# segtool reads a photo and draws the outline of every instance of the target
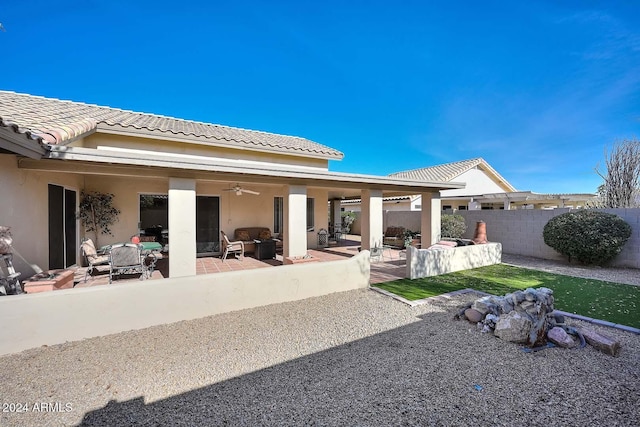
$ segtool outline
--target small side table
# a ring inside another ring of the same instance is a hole
[[[254,255],[256,259],[261,260],[267,259],[271,259],[275,258],[276,254],[276,241],[272,239],[267,239],[265,240],[254,240],[255,246],[255,250]]]

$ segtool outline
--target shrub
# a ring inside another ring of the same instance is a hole
[[[584,264],[595,264],[602,265],[614,258],[620,251],[631,235],[631,226],[622,219],[616,215],[592,210],[580,210],[559,215],[551,219],[545,226],[543,232],[543,237],[546,244],[562,254],[568,256],[570,263],[573,258]]]
[[[441,218],[441,236],[451,238],[461,238],[465,232],[467,228],[464,217],[460,215],[456,214],[444,214]]]

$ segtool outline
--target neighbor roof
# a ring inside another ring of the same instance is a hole
[[[478,167],[483,170],[494,176],[497,181],[507,187],[511,191],[517,191],[514,187],[494,169],[482,158],[476,158],[444,164],[423,168],[399,172],[390,174],[389,177],[435,182],[449,182],[466,172],[474,168]]]
[[[8,91],[0,91],[0,127],[12,128],[14,132],[43,144],[63,145],[97,130],[128,132],[143,136],[156,137],[179,136],[183,140],[231,148],[248,149],[286,154],[294,154],[331,159],[341,159],[344,155],[339,151],[304,138],[243,129],[180,119],[158,115],[130,111],[101,106],[17,93]]]

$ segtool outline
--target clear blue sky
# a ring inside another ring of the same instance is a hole
[[[383,175],[398,171],[477,157],[483,157],[518,189],[540,192],[593,192],[601,181],[593,169],[603,158],[604,147],[622,139],[640,135],[640,2],[636,1],[349,1],[127,1],[6,1],[0,9],[0,21],[7,31],[0,33],[0,89],[84,102],[232,126],[305,137],[345,152],[344,160],[330,163],[330,170]]]

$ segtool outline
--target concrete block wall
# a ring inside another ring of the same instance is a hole
[[[497,210],[463,211],[456,212],[464,217],[467,225],[467,231],[464,237],[472,239],[477,221],[484,221],[487,226],[487,233],[489,241],[502,243],[503,253],[530,256],[544,259],[557,260],[567,259],[545,244],[542,235],[544,226],[553,217],[569,211],[571,209],[555,209],[553,210]],[[622,252],[612,261],[612,266],[640,268],[640,208],[632,209],[605,209],[601,211],[621,216],[632,228],[632,236],[623,248]]]

